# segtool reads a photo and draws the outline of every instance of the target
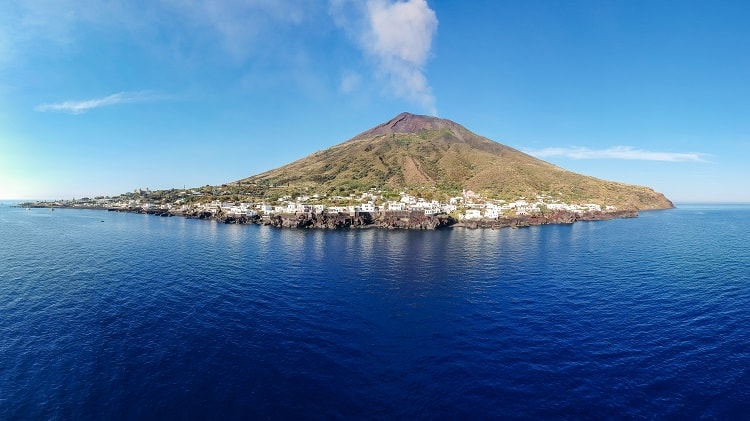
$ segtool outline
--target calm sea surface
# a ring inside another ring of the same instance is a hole
[[[746,418],[750,416],[750,205],[684,205],[675,210],[643,213],[636,219],[500,230],[391,231],[383,230],[288,230],[102,211],[23,209],[0,206],[0,419],[210,419],[577,418]]]

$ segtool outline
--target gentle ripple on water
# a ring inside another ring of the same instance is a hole
[[[82,210],[45,211],[0,207],[0,419],[204,418],[658,418],[743,418],[750,409],[750,347],[746,330],[749,321],[750,206],[686,206],[675,211],[645,212],[638,219],[501,230],[453,230],[429,232],[371,230],[331,231],[278,230],[267,227],[222,225],[213,222]]]

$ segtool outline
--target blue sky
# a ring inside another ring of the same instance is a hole
[[[67,198],[117,194],[139,188],[164,189],[226,183],[276,167],[341,142],[404,111],[452,119],[477,133],[571,170],[605,179],[650,186],[676,201],[750,201],[750,24],[750,1],[622,1],[286,0],[204,1],[192,0],[49,0],[5,1],[0,4],[0,199]]]

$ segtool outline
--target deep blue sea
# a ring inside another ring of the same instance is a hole
[[[682,205],[676,210],[643,212],[639,218],[515,229],[419,231],[359,230],[295,230],[101,211],[0,207],[0,420],[223,419],[613,419],[750,418],[750,205]]]

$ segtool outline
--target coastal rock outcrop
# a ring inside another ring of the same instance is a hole
[[[473,228],[491,228],[495,229],[508,227],[513,228],[517,228],[541,225],[556,224],[571,224],[578,221],[591,221],[608,220],[620,218],[634,218],[638,216],[638,211],[634,210],[623,210],[621,211],[613,211],[601,212],[597,211],[582,213],[577,213],[569,211],[558,211],[548,214],[528,215],[524,215],[512,217],[502,217],[495,219],[487,219],[465,220],[456,225],[456,227]]]
[[[378,213],[360,212],[354,215],[342,213],[310,213],[288,214],[276,214],[260,219],[254,222],[281,228],[325,228],[329,229],[352,228],[366,228],[373,227],[395,229],[436,229],[448,227],[456,223],[455,219],[447,215],[428,215],[418,212],[386,212]]]

